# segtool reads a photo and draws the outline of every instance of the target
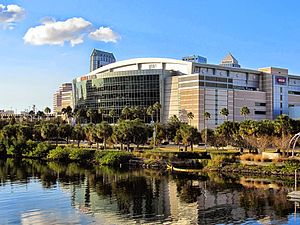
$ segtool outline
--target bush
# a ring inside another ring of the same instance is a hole
[[[300,169],[300,161],[297,159],[288,159],[284,161],[284,166],[286,170],[290,172],[294,172],[296,169]]]
[[[69,159],[69,153],[70,153],[69,149],[63,148],[59,146],[54,149],[50,151],[47,157],[50,160],[64,161],[68,161]]]
[[[47,143],[43,142],[42,142],[38,144],[37,145],[31,152],[29,152],[28,156],[32,157],[41,158],[46,158],[50,150],[53,149],[53,146]]]
[[[95,151],[93,150],[86,149],[74,148],[69,148],[69,159],[75,161],[82,163],[85,162],[90,162],[94,159],[94,155]]]
[[[133,158],[133,154],[128,152],[110,151],[102,151],[104,152],[97,151],[95,155],[95,161],[101,165],[118,166],[121,164],[125,164],[129,162],[129,160]]]
[[[226,164],[228,163],[232,163],[236,161],[236,160],[235,156],[231,155],[228,155],[228,156],[220,154],[221,155],[217,155],[215,156],[210,160],[208,160],[207,167],[221,167]]]
[[[7,150],[7,154],[12,156],[15,157],[22,157],[24,153],[25,154],[26,154],[28,150],[28,147],[25,142],[24,144],[23,142],[21,143],[15,143],[14,145],[10,145],[8,149]]]
[[[254,160],[254,156],[256,155],[250,154],[244,154],[240,156],[240,160],[245,161],[253,161]]]

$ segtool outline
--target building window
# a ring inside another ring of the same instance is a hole
[[[258,115],[266,115],[266,111],[255,111],[255,114]]]

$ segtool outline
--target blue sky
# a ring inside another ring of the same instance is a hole
[[[286,2],[278,0],[254,0],[250,1],[234,0],[192,0],[188,1],[172,0],[84,0],[10,0],[6,1],[0,0],[0,5],[17,5],[23,9],[21,17],[12,22],[8,22],[7,17],[1,19],[0,9],[0,109],[14,109],[23,110],[34,104],[41,110],[50,105],[52,109],[52,95],[61,83],[70,81],[74,78],[88,72],[89,68],[89,56],[93,47],[115,53],[117,60],[140,57],[161,57],[180,58],[185,55],[198,54],[208,58],[208,63],[217,64],[229,51],[238,59],[242,67],[255,69],[260,67],[273,66],[288,68],[291,74],[300,74],[300,18],[298,14],[300,2],[296,0]],[[82,18],[85,27],[79,35],[80,43],[73,46],[67,41],[62,44],[51,44],[51,40],[57,38],[52,35],[49,39],[39,42],[35,39],[38,29],[29,32],[29,28],[42,27],[46,17],[52,23],[69,21],[74,24],[73,18]],[[88,37],[101,27],[109,29],[114,38],[108,39],[98,34],[97,40]],[[24,36],[28,33],[28,37],[25,44]]]

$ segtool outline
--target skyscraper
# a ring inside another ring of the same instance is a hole
[[[105,65],[116,62],[116,60],[113,54],[108,52],[102,51],[95,49],[93,49],[93,50],[90,57],[90,72],[91,72]]]
[[[53,111],[56,115],[61,113],[61,111],[63,108],[67,108],[69,106],[73,108],[72,87],[72,83],[63,83],[59,88],[59,90],[54,93],[53,98]]]
[[[220,64],[221,66],[230,67],[239,68],[241,67],[238,62],[233,56],[230,52],[229,54],[225,56],[225,59],[224,57]]]

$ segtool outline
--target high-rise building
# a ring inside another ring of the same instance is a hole
[[[224,57],[220,64],[221,66],[230,67],[239,68],[241,67],[238,62],[233,56],[230,52],[229,54],[225,56],[225,59]]]
[[[95,49],[93,49],[93,50],[90,57],[90,72],[91,72],[105,65],[116,62],[116,60],[113,54],[108,52],[102,51]]]
[[[72,83],[63,83],[59,88],[54,94],[53,97],[53,111],[56,115],[60,114],[62,109],[65,108],[66,108],[69,106],[73,108],[73,100],[72,95],[73,97],[72,90]]]
[[[197,55],[190,55],[192,56],[187,56],[182,58],[183,61],[187,61],[192,62],[206,64],[207,62],[207,58]]]
[[[241,121],[246,118],[240,113],[244,106],[249,108],[250,114],[245,117],[249,119],[259,120],[268,119],[275,119],[278,115],[287,114],[294,118],[300,118],[300,76],[290,75],[287,69],[269,67],[256,70],[241,68],[235,58],[231,54],[222,61],[224,65],[215,65],[163,58],[142,58],[120,61],[102,67],[86,75],[74,79],[74,97],[75,107],[97,109],[104,108],[107,114],[110,109],[115,109],[118,116],[125,106],[139,106],[145,108],[157,102],[161,103],[160,122],[166,122],[171,116],[175,115],[183,121],[188,122],[187,113],[192,112],[195,116],[190,122],[194,126],[201,130],[206,127],[213,128],[221,124],[226,120],[233,121]],[[220,114],[221,108],[226,108],[230,111],[227,117]],[[203,116],[206,111],[212,115],[208,119]]]

